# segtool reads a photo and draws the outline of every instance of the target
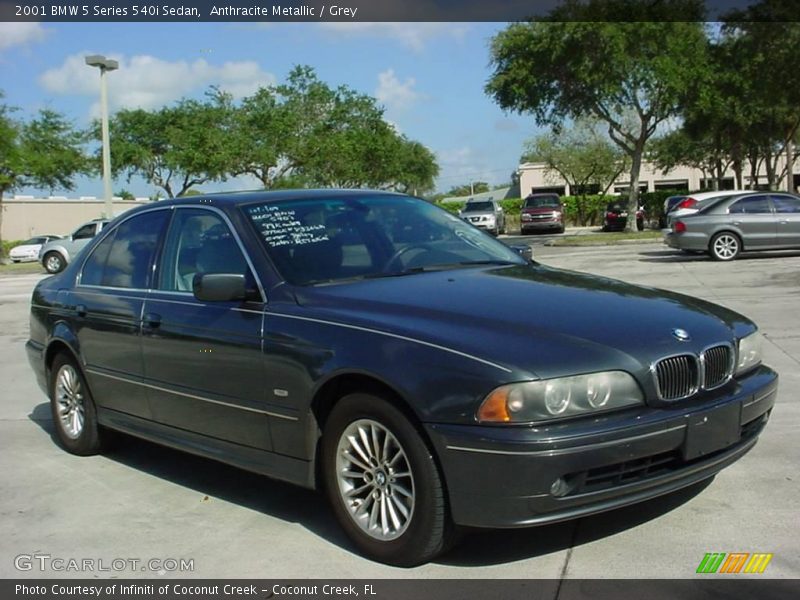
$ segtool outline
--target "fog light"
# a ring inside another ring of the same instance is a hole
[[[551,495],[558,497],[561,497],[565,495],[569,492],[570,488],[566,481],[562,478],[558,478],[552,483],[550,490]]]

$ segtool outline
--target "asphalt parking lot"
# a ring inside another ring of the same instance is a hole
[[[408,570],[389,567],[360,558],[338,529],[321,495],[134,439],[122,438],[108,455],[85,458],[71,456],[54,444],[46,397],[36,385],[24,354],[30,292],[40,275],[0,276],[0,471],[4,475],[0,493],[0,578],[68,577],[333,578],[680,578],[691,577],[706,552],[771,552],[774,558],[761,577],[800,578],[800,543],[796,532],[800,505],[800,412],[795,391],[800,385],[800,253],[782,253],[745,257],[732,263],[715,263],[703,257],[685,256],[654,243],[604,247],[540,247],[536,239],[535,258],[544,264],[619,278],[634,283],[666,288],[717,302],[755,319],[767,337],[764,360],[781,374],[781,388],[772,419],[753,451],[709,482],[646,503],[568,523],[524,530],[472,532],[455,550],[432,563]],[[115,559],[191,559],[193,571],[144,572],[139,569],[82,573],[16,569],[14,557],[39,553],[54,557],[103,560],[107,566]]]

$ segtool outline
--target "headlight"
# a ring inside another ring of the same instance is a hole
[[[491,392],[483,401],[477,412],[477,419],[481,422],[532,422],[573,416],[643,404],[643,397],[640,389],[633,377],[627,373],[620,371],[609,371],[584,375],[504,385]]]
[[[761,333],[757,331],[739,340],[738,345],[738,358],[735,374],[736,376],[759,365],[762,361],[762,351],[763,337]]]

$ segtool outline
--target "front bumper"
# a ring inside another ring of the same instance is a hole
[[[520,221],[520,227],[522,232],[529,231],[535,231],[555,229],[560,229],[564,223],[560,219],[554,218],[550,219],[540,219],[528,221]]]
[[[431,424],[426,426],[443,468],[454,520],[461,525],[493,528],[518,527],[558,522],[613,509],[668,493],[707,479],[737,460],[754,446],[776,400],[778,375],[764,365],[748,375],[693,401],[677,402],[675,407],[638,409],[538,428],[523,427]]]

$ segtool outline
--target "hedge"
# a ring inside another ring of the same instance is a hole
[[[0,247],[0,258],[7,257],[11,249],[16,246],[21,244],[23,240],[18,240],[10,241],[2,240],[2,247]]]
[[[627,202],[627,195],[617,195],[562,196],[561,200],[565,208],[566,221],[568,225],[581,225],[598,226],[602,224],[606,205],[611,202]],[[659,219],[663,214],[663,203],[666,198],[682,192],[668,191],[647,192],[640,195],[640,205],[645,208],[648,220]],[[512,223],[517,223],[522,204],[522,198],[515,198],[498,201]],[[456,215],[466,202],[451,201],[438,203],[439,206]]]

